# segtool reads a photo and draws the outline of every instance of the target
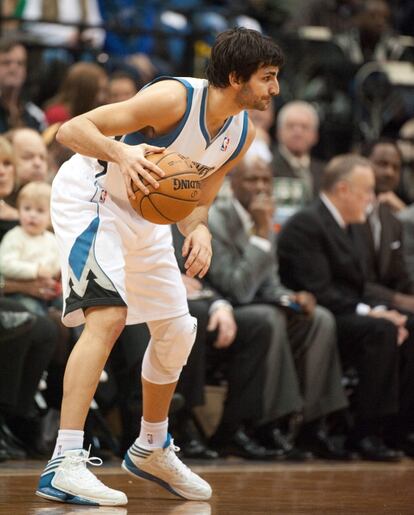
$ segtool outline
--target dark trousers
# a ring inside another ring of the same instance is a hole
[[[211,359],[218,359],[226,364],[226,377],[228,385],[228,391],[221,420],[215,436],[216,440],[225,439],[233,434],[244,421],[252,422],[263,417],[263,401],[267,355],[273,336],[273,327],[269,320],[264,317],[258,318],[257,311],[250,306],[235,307],[234,314],[238,329],[235,341],[226,349],[217,350],[212,347],[209,353]]]
[[[0,343],[0,407],[11,414],[29,418],[33,414],[34,402],[34,396],[43,373],[47,368],[54,353],[57,341],[57,329],[53,321],[46,317],[38,316],[29,333],[11,340]],[[0,309],[7,311],[25,311],[24,307],[14,301],[2,298],[0,302]]]
[[[399,408],[400,381],[399,374],[399,349],[397,345],[397,329],[390,321],[356,314],[336,316],[338,343],[344,368],[351,366],[355,367],[358,373],[359,381],[355,396],[355,407],[357,418],[366,420],[381,418],[396,414]]]

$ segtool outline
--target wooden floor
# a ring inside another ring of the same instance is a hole
[[[320,462],[309,464],[247,464],[241,461],[219,461],[212,465],[191,464],[192,468],[203,476],[213,487],[214,493],[210,502],[184,502],[177,500],[158,486],[142,480],[136,480],[122,472],[116,460],[99,469],[99,477],[110,486],[124,490],[130,500],[126,508],[103,507],[97,508],[52,503],[35,496],[34,492],[42,465],[38,462],[8,462],[0,464],[0,515],[7,515],[99,515],[153,514],[166,515],[295,514],[405,514],[414,515],[414,461],[408,459],[399,464],[377,464],[365,462],[355,462],[347,464]]]

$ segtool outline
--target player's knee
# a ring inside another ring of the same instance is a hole
[[[149,381],[158,384],[168,384],[177,381],[181,372],[182,368],[186,363],[195,340],[197,328],[197,320],[188,314],[168,320],[150,324],[152,337],[144,358],[142,370],[143,377]]]
[[[96,336],[113,344],[121,333],[125,326],[127,314],[127,308],[120,306],[107,306],[109,307],[90,308],[85,312],[86,327]]]

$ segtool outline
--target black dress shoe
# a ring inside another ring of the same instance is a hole
[[[341,446],[323,430],[320,430],[315,433],[302,436],[299,441],[300,446],[312,452],[315,457],[330,460],[334,460],[349,461],[356,458],[356,454],[350,450],[346,449]]]
[[[278,428],[274,428],[265,432],[258,432],[258,439],[261,444],[277,452],[277,458],[289,461],[308,461],[314,458],[313,453],[307,450],[303,450],[295,446]]]
[[[376,436],[367,436],[356,442],[352,442],[347,446],[352,450],[356,450],[362,459],[373,461],[392,462],[398,462],[405,455],[399,451],[386,446],[382,439]]]
[[[414,458],[414,433],[410,433],[396,440],[395,439],[389,442],[387,440],[387,444],[390,444],[391,447],[399,450],[403,452],[406,457]]]
[[[0,438],[1,448],[6,451],[10,459],[16,460],[21,459],[27,459],[27,454],[22,443],[16,438],[8,427],[4,422],[0,422]]]
[[[194,438],[182,444],[180,444],[180,448],[182,456],[188,458],[193,459],[197,459],[210,460],[217,459],[219,456],[216,451],[211,449],[200,440]]]
[[[274,460],[278,458],[281,453],[273,449],[269,449],[259,444],[247,435],[243,429],[238,429],[231,439],[226,442],[221,442],[213,437],[209,444],[214,448],[215,448],[220,456],[236,456],[251,460]]]
[[[10,459],[10,457],[6,450],[1,447],[1,442],[0,445],[0,462],[6,461],[6,460]]]

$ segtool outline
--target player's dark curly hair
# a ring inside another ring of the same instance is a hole
[[[254,30],[243,28],[235,28],[223,32],[219,34],[212,48],[210,60],[207,65],[206,74],[208,80],[211,85],[222,88],[229,86],[229,74],[234,72],[239,79],[246,81],[263,65],[271,65],[280,68],[283,66],[284,60],[283,52],[277,44],[269,37],[263,35],[259,32]]]

